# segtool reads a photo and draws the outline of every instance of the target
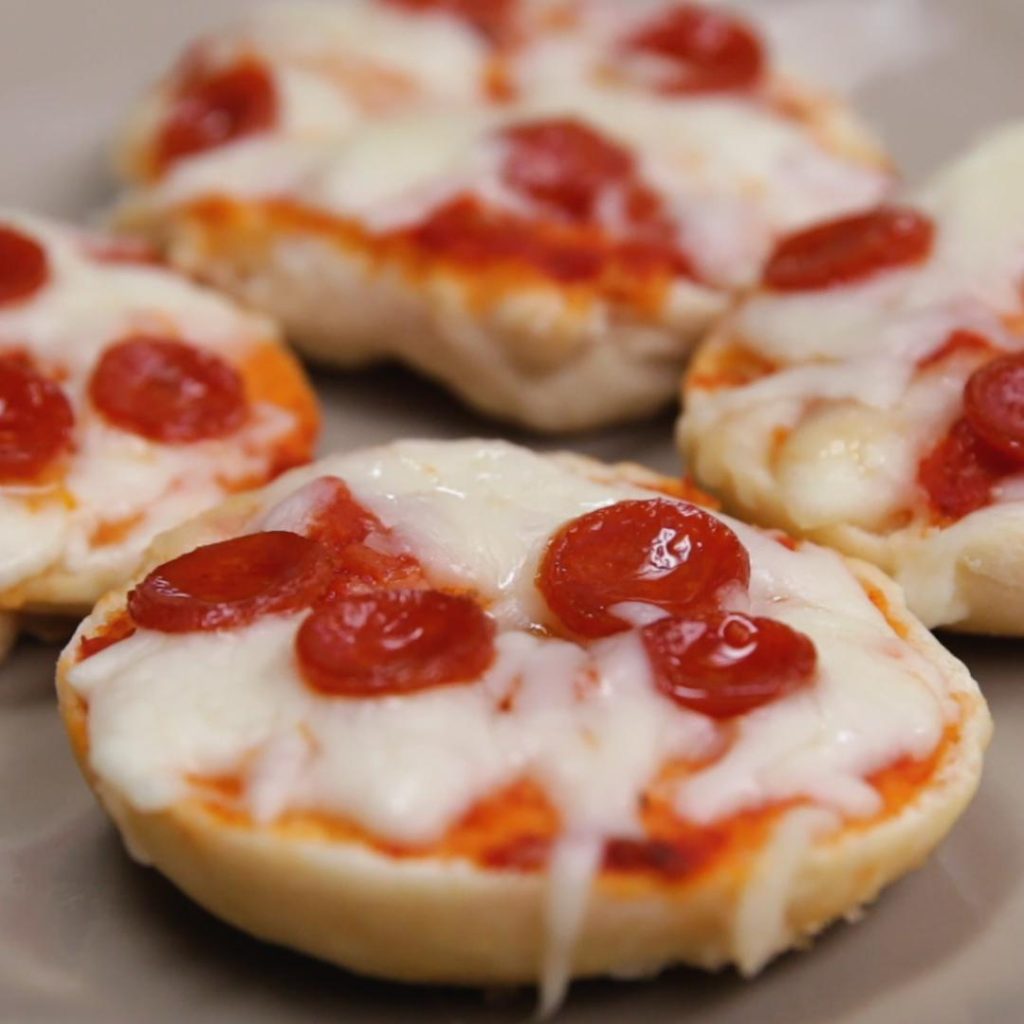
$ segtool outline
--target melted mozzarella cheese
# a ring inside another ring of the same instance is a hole
[[[0,493],[0,589],[8,589],[44,570],[59,558],[64,546],[68,528],[68,511],[65,503],[58,497],[48,499],[44,496],[25,497]]]
[[[269,618],[238,631],[170,637],[144,630],[71,669],[70,683],[88,699],[91,752],[95,769],[139,807],[156,810],[188,794],[188,776],[241,772],[254,816],[269,821],[290,807],[339,813],[384,838],[415,844],[436,841],[477,801],[525,777],[541,785],[570,836],[638,835],[637,798],[672,759],[703,760],[717,753],[723,737],[716,722],[678,706],[657,692],[637,633],[626,633],[583,647],[526,631],[545,612],[533,580],[546,540],[566,520],[615,501],[652,495],[632,485],[599,483],[571,460],[537,456],[506,444],[409,442],[332,459],[288,477],[266,490],[269,507],[286,500],[287,517],[303,516],[296,488],[325,474],[335,474],[413,550],[436,583],[469,586],[491,600],[501,628],[496,662],[479,683],[375,700],[331,700],[302,685],[291,651],[298,618]],[[879,798],[864,778],[902,756],[923,756],[936,747],[949,712],[942,676],[894,634],[837,555],[816,548],[794,552],[749,528],[729,521],[750,552],[753,568],[749,605],[754,614],[770,614],[808,633],[818,646],[821,670],[815,687],[762,708],[737,721],[727,752],[677,785],[677,808],[695,822],[710,823],[749,807],[802,795],[853,818],[877,812]]]
[[[787,813],[776,825],[770,840],[759,856],[750,875],[746,880],[737,905],[734,924],[734,940],[739,968],[747,977],[755,974],[776,954],[789,944],[790,927],[786,915],[801,866],[808,851],[816,841],[835,829],[839,823],[835,815],[818,808],[798,808]]]
[[[419,92],[438,100],[467,102],[476,99],[489,50],[483,40],[465,21],[440,13],[423,12],[414,15],[379,0],[347,0],[343,3],[281,3],[264,8],[240,27],[241,38],[275,60],[317,66],[329,77],[334,66],[338,87],[358,88],[358,79],[345,75],[347,66],[382,72],[410,80]]]
[[[1014,531],[1013,487],[996,497],[1004,511],[979,510],[948,530],[923,529],[919,524],[890,533],[893,517],[922,503],[917,484],[917,464],[959,414],[970,362],[954,362],[921,375],[917,363],[940,347],[955,329],[970,329],[1013,351],[1023,345],[1015,324],[1022,311],[1020,281],[1024,271],[1024,191],[1018,186],[1024,167],[1024,124],[999,132],[936,177],[912,202],[932,217],[937,229],[933,253],[921,266],[882,275],[863,284],[803,294],[759,293],[741,307],[726,332],[782,369],[744,387],[691,392],[679,431],[694,450],[699,473],[709,486],[727,486],[748,508],[773,509],[772,518],[808,532],[843,525],[885,534],[870,554],[905,585],[914,610],[931,626],[955,623],[967,613],[957,581],[962,559],[997,522]],[[754,432],[762,439],[778,431],[786,437],[778,449],[739,440]]]
[[[293,416],[267,404],[255,405],[248,423],[230,438],[180,446],[162,445],[109,426],[88,401],[88,381],[99,356],[108,345],[134,335],[176,336],[236,362],[252,344],[273,337],[272,328],[261,319],[244,314],[219,297],[162,268],[98,262],[85,255],[85,242],[68,230],[35,218],[3,213],[0,219],[37,239],[45,247],[51,278],[32,300],[0,308],[0,337],[18,340],[46,372],[56,372],[75,413],[75,449],[58,498],[14,486],[0,487],[0,516],[7,526],[0,533],[0,587],[10,588],[49,568],[96,578],[98,588],[113,584],[130,572],[153,536],[217,502],[225,493],[224,480],[258,477],[267,470],[267,451],[293,428]],[[106,523],[124,524],[123,535],[113,543],[95,544],[94,533]]]

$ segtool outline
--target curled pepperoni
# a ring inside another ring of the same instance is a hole
[[[469,25],[492,44],[499,45],[511,41],[514,34],[516,0],[388,0],[392,5],[411,11],[423,13],[437,12],[449,14],[460,19]]]
[[[747,588],[750,575],[749,555],[734,533],[724,523],[695,506],[659,499],[621,502],[589,513],[565,525],[549,543],[538,572],[537,585],[551,610],[571,632],[584,637],[606,636],[629,628],[629,623],[615,613],[614,606],[629,602],[641,602],[656,606],[672,614],[681,614],[712,606],[726,588]]]
[[[685,94],[749,90],[757,86],[763,76],[766,63],[764,49],[756,32],[746,23],[738,18],[702,4],[684,3],[672,8],[630,37],[625,44],[627,52],[654,56],[672,62],[672,71],[658,83],[660,91],[672,94]]]
[[[48,262],[45,251],[35,240],[9,227],[0,226],[0,307],[22,301],[41,289],[47,281],[49,274]]]
[[[19,483],[33,481],[57,458],[70,449],[74,416],[68,399],[57,384],[39,373],[25,360],[16,356],[0,357],[0,483]]]
[[[381,590],[345,596],[313,612],[304,622],[296,638],[296,654],[304,678],[313,689],[334,697],[374,697],[410,693],[429,688],[474,681],[488,668],[494,657],[494,623],[477,603],[468,597],[422,590]]]
[[[787,236],[778,243],[765,268],[762,281],[766,287],[779,291],[807,291],[861,282],[883,272],[920,263],[928,257],[933,244],[934,225],[926,215],[906,207],[886,206],[867,212],[837,218]]]
[[[1019,463],[1024,461],[1024,354],[1019,352],[1002,356],[992,360],[974,372],[967,382],[964,393],[964,407],[966,419],[980,438],[998,452]]]
[[[169,444],[187,443],[222,437],[236,431],[246,419],[247,407],[242,380],[236,371],[220,358],[177,340],[137,335],[109,347],[100,359],[90,382],[90,397],[94,405],[113,425],[153,440]]]
[[[250,534],[197,548],[154,569],[128,595],[128,610],[133,622],[141,627],[167,633],[181,633],[218,630],[243,626],[265,615],[298,611],[311,606],[331,583],[331,560],[319,543],[285,530]]]
[[[810,638],[777,620],[721,611],[701,618],[668,617],[644,627],[641,633],[658,689],[683,707],[717,719],[735,717],[783,697],[812,682],[816,666],[816,650]]]
[[[254,59],[248,58],[226,68],[211,70],[198,66],[191,69],[174,99],[172,109],[156,143],[155,159],[158,169],[163,170],[182,159],[270,129],[276,121],[278,102],[275,86],[267,67]]]
[[[918,469],[918,482],[927,495],[932,508],[943,518],[956,520],[991,503],[993,487],[1001,480],[1020,466],[992,448],[980,438],[967,419],[959,419],[949,432],[922,460]]]

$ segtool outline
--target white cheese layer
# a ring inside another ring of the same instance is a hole
[[[302,616],[271,617],[239,630],[174,636],[144,630],[71,668],[70,684],[89,701],[90,758],[97,773],[140,809],[156,810],[188,795],[189,777],[240,773],[251,813],[266,822],[292,808],[338,813],[385,839],[414,844],[439,840],[476,802],[524,778],[540,785],[559,813],[565,834],[582,838],[639,835],[638,799],[666,763],[682,758],[710,763],[677,784],[678,812],[702,824],[778,800],[802,796],[845,817],[871,816],[881,804],[864,777],[904,756],[923,757],[936,748],[952,709],[941,674],[890,628],[838,555],[819,549],[792,550],[746,526],[727,520],[749,550],[753,567],[750,612],[775,617],[805,631],[817,645],[820,670],[814,686],[742,717],[728,728],[676,704],[657,691],[637,633],[620,634],[587,647],[526,632],[545,613],[533,579],[547,539],[568,519],[619,500],[652,497],[652,492],[624,483],[603,483],[580,461],[538,456],[504,443],[405,442],[331,459],[286,477],[265,491],[268,510],[288,498],[287,516],[303,517],[297,489],[323,475],[337,475],[409,547],[435,582],[472,587],[492,600],[500,631],[496,661],[479,682],[372,700],[330,699],[305,687],[294,663],[293,640]]]

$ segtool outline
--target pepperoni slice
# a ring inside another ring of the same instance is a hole
[[[867,212],[837,218],[787,236],[778,243],[765,268],[762,281],[766,287],[779,291],[807,291],[861,282],[883,272],[920,263],[928,257],[933,244],[934,225],[926,215],[906,207],[887,206]]]
[[[514,34],[516,0],[388,0],[392,5],[411,11],[423,13],[439,12],[449,14],[460,19],[469,25],[492,44],[499,45],[510,42]]]
[[[320,493],[314,516],[304,532],[330,552],[337,575],[333,590],[339,592],[358,586],[380,587],[385,585],[410,584],[422,581],[422,572],[418,562],[413,556],[401,550],[395,541],[390,530],[371,512],[358,503],[341,479],[328,477],[318,481]]]
[[[160,171],[182,159],[271,129],[277,118],[278,98],[273,80],[266,67],[255,59],[247,58],[227,68],[212,70],[197,66],[184,79],[156,144],[155,161]]]
[[[985,443],[978,435],[968,420],[964,418],[955,423],[949,432],[921,461],[918,471],[918,482],[927,495],[932,508],[943,518],[956,520],[991,503],[993,487],[1003,478],[1018,469],[1019,465]]]
[[[45,250],[33,239],[11,228],[0,226],[0,307],[23,301],[42,288],[48,279],[49,271]]]
[[[685,708],[718,719],[735,717],[783,697],[812,682],[816,666],[816,650],[810,638],[777,620],[721,611],[701,618],[668,617],[644,627],[641,634],[659,690]]]
[[[472,598],[428,590],[380,590],[367,593],[348,595],[314,611],[302,624],[296,639],[296,654],[304,678],[311,688],[328,695],[342,697],[376,697],[400,694],[477,680],[493,661],[495,624]]]
[[[551,610],[571,632],[584,637],[601,637],[628,629],[630,624],[614,612],[614,606],[628,602],[644,602],[676,615],[711,607],[728,587],[747,588],[750,575],[749,555],[734,533],[724,523],[695,506],[658,499],[622,502],[587,514],[564,526],[549,543],[538,572],[537,585]]]
[[[570,118],[560,118],[515,125],[501,133],[507,148],[501,174],[507,185],[572,221],[595,223],[600,202],[613,190],[621,189],[630,184],[635,172],[635,162],[630,153],[581,122]]]
[[[675,6],[630,37],[625,44],[626,51],[657,57],[671,62],[672,71],[659,82],[658,90],[671,94],[687,94],[750,90],[758,85],[764,73],[766,62],[764,49],[756,32],[745,21],[702,4],[686,3]]]
[[[233,368],[217,356],[176,340],[139,335],[120,342],[107,349],[98,363],[90,382],[90,396],[94,405],[112,423],[120,428],[162,443],[173,444],[188,443],[226,436],[239,428],[247,416],[247,407],[242,380]]]
[[[1015,462],[1024,462],[1024,353],[1019,352],[995,358],[974,372],[967,382],[964,393],[964,406],[966,419],[980,438],[998,452]]]
[[[243,626],[267,614],[294,612],[311,606],[330,584],[332,566],[329,556],[317,542],[285,530],[250,534],[197,548],[154,569],[128,595],[128,611],[134,623],[141,627],[167,633],[182,633],[226,629]]]
[[[569,223],[600,225],[604,219],[622,225],[631,242],[678,247],[677,233],[661,199],[638,178],[635,159],[627,149],[574,118],[555,118],[523,123],[506,129],[500,134],[506,148],[501,174],[507,186],[544,207],[545,212]]]
[[[69,401],[60,387],[37,371],[22,357],[9,355],[0,358],[0,483],[19,483],[33,481],[57,458],[70,449],[74,417]]]

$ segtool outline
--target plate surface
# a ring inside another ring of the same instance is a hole
[[[500,1024],[528,1018],[531,997],[403,988],[369,982],[251,941],[208,917],[155,875],[132,864],[76,774],[53,703],[53,649],[25,643],[0,673],[0,1022],[51,1024],[274,1024],[334,1020],[365,1024],[414,1018],[432,1024]],[[584,1024],[665,1023],[691,1019],[707,1024],[905,1024],[1016,1024],[1024,1019],[1024,790],[1020,782],[1024,744],[1024,644],[946,638],[983,684],[998,725],[979,796],[951,837],[925,868],[890,889],[859,925],[834,927],[809,955],[789,955],[753,983],[678,969],[650,983],[590,983],[576,986],[559,1020]],[[0,0],[0,202],[78,218],[88,217],[111,197],[103,150],[125,102],[175,54],[189,37],[247,7],[241,0],[177,0],[167,3]],[[858,91],[859,99],[913,180],[993,124],[1024,113],[1018,44],[1024,36],[1024,4],[1009,0],[750,0],[797,62]],[[395,370],[350,375],[317,374],[329,421],[323,448],[350,448],[403,436],[496,435],[503,429],[463,412],[438,390]],[[603,458],[637,460],[671,472],[677,468],[667,414],[648,423],[562,442]]]

